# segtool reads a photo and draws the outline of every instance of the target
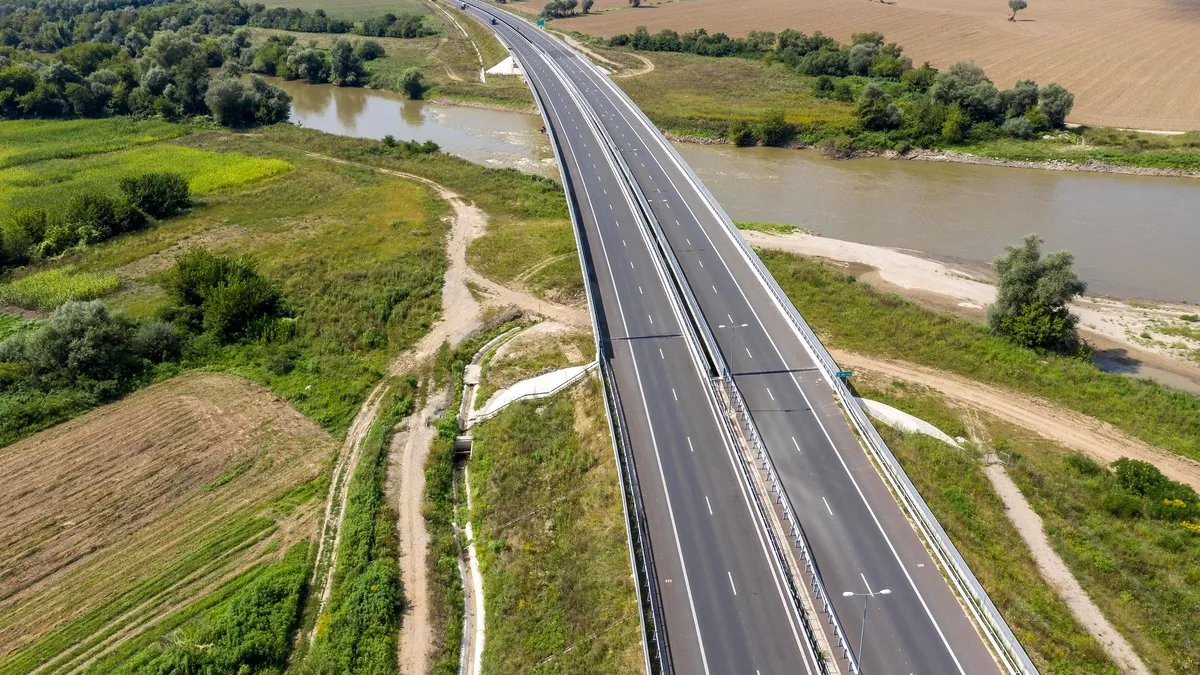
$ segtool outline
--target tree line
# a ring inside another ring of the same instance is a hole
[[[800,74],[814,77],[812,92],[815,97],[854,102],[855,125],[847,138],[829,139],[835,152],[860,148],[906,150],[912,146],[929,147],[1005,137],[1028,139],[1051,129],[1062,128],[1074,102],[1074,95],[1057,83],[1040,87],[1030,79],[1017,82],[1011,90],[1000,90],[975,63],[957,62],[942,72],[928,63],[916,68],[900,46],[877,32],[855,34],[846,46],[818,31],[811,36],[788,28],[780,33],[756,31],[737,38],[700,29],[682,34],[666,28],[654,36],[641,26],[634,33],[614,35],[609,44],[641,50],[690,53],[713,57],[739,57],[786,65]],[[730,124],[729,135],[732,143],[782,145],[799,135],[820,136],[819,130],[795,128],[783,121],[781,112],[772,112],[756,125],[744,120]]]
[[[390,13],[360,22],[354,22],[328,17],[321,8],[310,13],[294,8],[273,8],[265,11],[252,11],[248,22],[250,26],[305,32],[342,34],[350,33],[362,36],[400,38],[408,39],[435,35],[438,31],[426,23],[421,15],[415,14],[398,15]]]

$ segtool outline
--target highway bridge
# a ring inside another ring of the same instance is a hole
[[[872,456],[869,423],[848,415],[847,394],[830,374],[831,360],[704,186],[661,134],[603,72],[562,40],[481,0],[466,0],[467,11],[490,25],[518,61],[535,95],[558,159],[572,214],[606,379],[618,397],[616,428],[628,454],[634,516],[650,626],[654,633],[651,669],[683,673],[965,673],[1032,672],[1032,665],[928,512],[890,456]],[[762,463],[747,461],[738,443],[766,450]],[[865,643],[860,647],[864,603],[869,603]],[[823,644],[831,651],[825,664],[817,655]],[[744,410],[744,426],[733,414]]]

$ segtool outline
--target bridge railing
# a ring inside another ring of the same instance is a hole
[[[674,147],[661,136],[654,125],[634,102],[586,58],[581,58],[640,119],[657,137],[658,141],[710,208],[758,278],[786,317],[826,380],[834,390],[860,438],[904,508],[931,549],[1006,670],[1013,674],[1035,674],[1037,669],[988,595],[873,425],[857,400],[837,375],[840,370],[832,356],[740,233],[720,204]]]

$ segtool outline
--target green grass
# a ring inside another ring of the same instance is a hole
[[[0,286],[0,304],[8,304],[27,309],[51,310],[70,300],[86,301],[104,297],[119,290],[122,282],[118,275],[83,272],[77,272],[73,266],[68,265],[32,274]]]
[[[1091,473],[1080,470],[1081,462],[1071,462],[1068,454],[1046,442],[1021,441],[1018,429],[1011,429],[1011,444],[1019,458],[1009,473],[1042,518],[1051,544],[1105,615],[1131,643],[1153,672],[1200,673],[1200,594],[1200,534],[1190,533],[1178,523],[1135,516],[1131,518],[1114,516],[1105,506],[1105,497],[1119,490],[1110,471]]]
[[[475,531],[484,585],[488,622],[482,673],[542,672],[635,672],[642,669],[638,607],[630,573],[620,495],[599,382],[589,378],[584,384],[545,400],[518,403],[476,428],[470,467]]]
[[[798,309],[829,346],[923,364],[1024,392],[1107,422],[1151,444],[1192,459],[1200,460],[1200,397],[1166,388],[1151,381],[1105,373],[1089,362],[1022,349],[988,332],[986,327],[951,315],[929,310],[895,296],[881,293],[820,262],[779,252],[759,251],[760,256]]]
[[[977,155],[1005,160],[1026,161],[1064,161],[1074,163],[1098,162],[1156,169],[1176,169],[1188,171],[1200,171],[1200,131],[1183,136],[1169,137],[1131,132],[1115,132],[1112,137],[1120,139],[1127,135],[1149,140],[1145,145],[1126,143],[1117,145],[1097,144],[1110,142],[1107,134],[1093,136],[1089,129],[1082,134],[1071,134],[1066,140],[1046,140],[1022,141],[1014,139],[1004,139],[953,148]],[[1092,143],[1085,146],[1076,145],[1081,139]]]
[[[758,121],[771,109],[785,109],[787,120],[800,128],[802,136],[834,136],[846,130],[852,123],[853,104],[815,98],[811,94],[811,78],[800,75],[782,65],[766,65],[761,62],[738,58],[717,59],[684,54],[655,52],[641,54],[655,63],[655,70],[641,76],[617,79],[617,83],[646,113],[660,128],[676,134],[725,139],[730,123],[736,120]]]
[[[1030,552],[1006,514],[1002,500],[996,495],[982,469],[977,450],[957,450],[937,440],[920,434],[902,434],[879,424],[880,432],[1001,613],[1042,673],[1119,673],[1117,666],[1109,659],[1099,643],[1075,619],[1069,608],[1040,574]],[[966,433],[962,421],[935,396],[917,394],[894,386],[882,389],[860,389],[859,395],[886,402],[932,423],[952,436]]]
[[[773,234],[791,234],[805,229],[796,225],[781,223],[746,221],[736,221],[735,224],[738,229],[763,232]]]
[[[120,178],[151,172],[174,171],[186,177],[193,193],[201,196],[218,191],[243,187],[286,172],[292,165],[279,160],[233,153],[205,151],[169,143],[156,143],[114,152],[64,159],[52,159],[15,166],[0,171],[0,217],[26,207],[54,208],[75,195],[92,190],[115,191]]]
[[[498,390],[508,387],[522,380],[559,369],[591,362],[595,357],[595,345],[591,333],[575,333],[543,335],[532,338],[537,341],[530,344],[529,339],[521,339],[519,343],[512,345],[501,356],[485,360],[481,372],[481,380],[476,399],[476,408],[482,408],[492,394]],[[568,358],[567,350],[578,350],[581,358]]]
[[[23,329],[28,323],[22,320],[20,317],[0,312],[0,341],[15,333]]]
[[[188,133],[187,127],[156,119],[141,120],[121,116],[104,119],[84,119],[63,121],[47,120],[20,120],[0,121],[0,169],[52,159],[62,159],[123,149],[137,145],[178,137]]]
[[[400,615],[404,600],[398,569],[398,546],[395,514],[384,498],[390,441],[398,423],[412,411],[416,387],[415,378],[394,381],[381,406],[382,413],[376,420],[363,441],[361,456],[350,481],[329,602],[325,613],[317,618],[315,639],[305,658],[301,672],[324,673],[339,669],[343,672],[367,672],[381,675],[397,672],[396,652]]]

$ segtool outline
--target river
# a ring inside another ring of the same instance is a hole
[[[1093,294],[1161,301],[1200,300],[1200,180],[1027,169],[950,163],[872,159],[829,161],[812,151],[681,144],[677,147],[734,219],[793,223],[837,239],[917,250],[938,257],[967,262],[986,262],[1030,232],[1043,236],[1047,250],[1070,250],[1076,255],[1076,268]],[[522,113],[411,101],[383,91],[278,81],[294,97],[292,121],[307,127],[350,136],[380,138],[389,133],[399,140],[433,140],[448,152],[489,166],[509,166],[544,175],[558,175],[539,117]]]

